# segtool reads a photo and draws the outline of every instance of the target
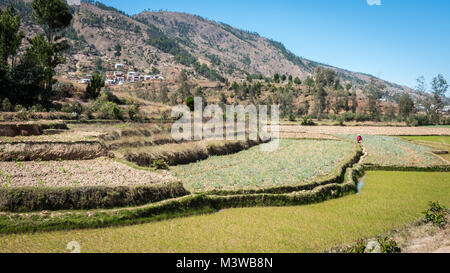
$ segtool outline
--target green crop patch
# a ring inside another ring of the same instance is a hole
[[[450,146],[450,136],[405,136],[404,139],[411,140],[422,141],[439,143],[444,144],[449,144]]]
[[[225,156],[213,156],[203,161],[186,165],[174,166],[171,172],[182,181],[187,189],[193,192],[198,192],[223,190],[228,191],[248,189],[261,189],[288,186],[296,186],[310,182],[321,177],[334,173],[338,167],[342,165],[344,160],[349,160],[357,151],[358,147],[354,144],[345,141],[325,140],[321,141],[313,140],[302,140],[282,139],[280,143],[280,148],[273,152],[267,152],[261,151],[260,147],[254,147],[250,149],[236,154]]]
[[[431,153],[432,148],[410,142],[400,137],[384,136],[368,135],[364,135],[362,144],[368,155],[363,163],[368,165],[385,166],[412,167],[418,167],[423,168],[444,165],[448,164],[445,161]],[[339,137],[350,139],[356,138],[353,135],[339,135]]]

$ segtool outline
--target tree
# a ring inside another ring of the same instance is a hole
[[[53,79],[54,74],[55,74],[54,70],[57,66],[65,61],[62,51],[66,48],[67,44],[63,43],[53,44],[47,41],[42,34],[40,34],[29,40],[31,47],[27,49],[28,53],[34,55],[37,59],[39,63],[44,69],[45,75],[43,84],[44,88],[50,92],[53,84],[57,81]]]
[[[0,10],[0,59],[2,63],[3,68],[6,68],[8,65],[8,59],[11,58],[11,62],[14,66],[14,57],[15,57],[24,37],[23,31],[20,31],[20,17],[15,15],[15,11],[11,4],[9,7],[4,10]]]
[[[431,83],[432,95],[432,104],[433,102],[432,110],[432,114],[431,119],[432,117],[433,122],[438,123],[440,119],[442,110],[445,106],[444,101],[445,94],[448,88],[448,84],[444,77],[440,74],[433,78],[433,79]]]
[[[105,79],[101,76],[98,74],[94,74],[92,80],[91,80],[86,88],[86,92],[85,94],[87,99],[95,99],[99,97],[101,90],[105,85]]]
[[[291,75],[289,75],[288,80],[290,82],[294,81],[293,80],[293,76]]]
[[[164,104],[168,103],[169,102],[169,98],[168,96],[169,90],[167,86],[165,85],[161,85],[158,97],[158,101]]]
[[[368,107],[369,113],[374,120],[380,120],[380,116],[381,112],[379,105],[379,100],[383,97],[384,93],[383,91],[386,87],[384,85],[377,82],[376,78],[372,77],[369,84],[366,86],[365,93],[368,98]]]
[[[312,77],[308,76],[305,81],[305,84],[308,88],[308,92],[311,92],[311,90],[314,86],[314,79]]]
[[[351,109],[352,113],[356,113],[358,105],[357,94],[356,90],[353,90],[355,91],[351,93],[351,98],[352,104]]]
[[[280,76],[277,72],[276,75],[275,73],[273,78],[275,83],[279,83],[280,81]]]
[[[294,80],[294,83],[297,85],[301,85],[302,82],[301,81],[299,78],[300,77],[296,77]]]
[[[192,113],[195,109],[195,101],[193,96],[189,96],[188,98],[187,96],[186,103],[185,101],[187,107],[189,108]]]
[[[122,48],[120,44],[116,44],[114,48],[115,52],[114,54],[116,57],[120,57],[122,55],[121,50],[122,52]]]
[[[399,115],[405,120],[413,113],[415,109],[414,102],[411,98],[407,93],[405,93],[400,97],[399,102]]]
[[[52,44],[55,40],[55,36],[57,32],[67,27],[70,23],[72,19],[72,15],[67,4],[61,0],[34,0],[32,4],[33,10],[33,17],[39,24],[43,25],[45,30],[47,34],[48,41]]]
[[[325,86],[320,82],[316,82],[315,87],[315,107],[314,111],[318,118],[320,119],[322,114],[324,113],[327,106],[327,102],[326,100],[327,94],[325,88]]]
[[[284,82],[285,82],[287,78],[285,74],[284,73],[281,77],[281,81]]]

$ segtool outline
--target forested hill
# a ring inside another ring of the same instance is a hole
[[[221,81],[244,78],[248,75],[271,77],[276,73],[290,75],[304,79],[315,72],[316,66],[326,66],[297,56],[285,48],[281,43],[262,37],[256,33],[237,29],[227,24],[208,20],[198,16],[184,13],[168,12],[143,12],[134,16],[129,16],[123,12],[98,2],[82,2],[80,6],[70,6],[74,16],[71,26],[64,31],[63,35],[69,40],[71,47],[66,64],[58,68],[58,72],[62,74],[72,72],[88,73],[98,66],[110,68],[118,61],[138,70],[150,72],[157,71],[167,78],[174,77],[182,70],[188,70],[192,77]],[[2,8],[11,3],[20,13],[23,19],[23,27],[27,33],[37,32],[40,28],[31,21],[31,0],[0,0]],[[354,86],[361,86],[370,82],[370,75],[327,66],[334,69],[343,82],[352,82]],[[398,97],[402,92],[415,93],[411,89],[393,83],[382,81],[387,87],[388,97]]]

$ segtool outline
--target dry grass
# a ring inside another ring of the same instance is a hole
[[[447,225],[443,228],[437,227],[430,224],[424,224],[420,222],[405,226],[405,227],[395,231],[392,236],[397,241],[403,252],[408,253],[429,253],[433,252],[438,253],[450,253],[450,217],[449,215]]]
[[[110,159],[104,158],[84,161],[59,161],[37,162],[0,162],[0,186],[5,187],[67,187],[90,186],[114,186],[137,185],[147,185],[157,183],[167,183],[175,180],[169,173],[165,172],[158,173],[132,168]]]
[[[421,212],[427,208],[429,200],[439,201],[443,204],[450,206],[450,175],[446,173],[394,172],[368,172],[361,194],[346,197],[318,204],[294,207],[233,209],[221,211],[215,214],[170,220],[166,221],[133,226],[101,229],[13,235],[0,235],[0,252],[67,252],[66,247],[67,243],[74,240],[80,243],[82,252],[267,252],[318,252],[327,251],[330,247],[350,244],[361,238],[370,238],[397,229],[422,217]]]
[[[87,142],[38,142],[36,143],[32,142],[10,143],[0,143],[0,161],[13,161],[17,160],[21,161],[40,160],[48,161],[53,160],[86,160],[98,158],[107,155],[107,152],[104,146],[98,142],[89,141]]]

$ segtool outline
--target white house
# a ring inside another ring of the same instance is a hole
[[[123,64],[119,63],[116,63],[115,65],[115,69],[122,69],[123,68]]]

